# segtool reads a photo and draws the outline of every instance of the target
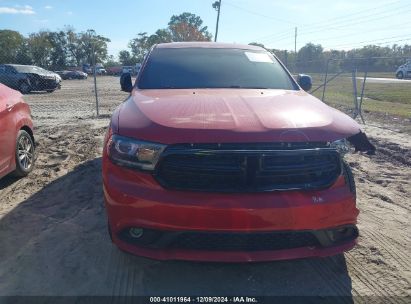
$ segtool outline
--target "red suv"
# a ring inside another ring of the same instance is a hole
[[[34,149],[33,124],[31,118],[30,109],[28,105],[23,101],[21,93],[10,88],[0,83],[0,178],[12,172],[17,177],[25,176],[32,171],[34,163]]]
[[[374,148],[369,142],[357,123],[344,114],[326,105],[304,91],[311,88],[311,77],[300,74],[297,83],[276,57],[259,47],[227,44],[203,43],[173,43],[156,45],[146,57],[133,87],[129,73],[121,76],[122,90],[132,93],[114,112],[105,140],[103,156],[103,179],[105,203],[108,215],[109,231],[114,243],[123,250],[139,255],[157,259],[175,259],[209,261],[260,261],[334,255],[353,248],[358,235],[355,187],[351,171],[343,159],[351,143],[356,150],[372,152]]]

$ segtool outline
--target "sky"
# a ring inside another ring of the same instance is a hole
[[[326,49],[349,49],[369,44],[386,45],[411,43],[411,0],[285,0],[222,0],[218,41],[240,43],[260,42],[269,48],[294,50],[295,30],[297,26],[297,50],[309,42],[320,44]],[[165,28],[172,15],[187,12],[193,13],[201,17],[210,32],[214,35],[217,13],[212,7],[213,0],[108,0],[102,1],[82,0],[0,0],[0,29],[9,29],[18,31],[24,35],[41,30],[57,31],[67,25],[74,27],[78,31],[93,29],[99,34],[112,40],[108,45],[109,53],[116,56],[120,50],[127,49],[127,43],[141,32],[153,33],[160,28]]]

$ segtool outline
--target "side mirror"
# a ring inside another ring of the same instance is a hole
[[[311,90],[312,86],[312,80],[311,76],[303,74],[299,74],[297,80],[297,81],[300,86],[304,91],[308,91]]]
[[[125,92],[131,92],[133,88],[132,82],[131,75],[130,73],[123,73],[120,78],[120,80],[121,90]]]

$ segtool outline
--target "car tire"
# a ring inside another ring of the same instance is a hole
[[[47,93],[51,93],[55,91],[53,90],[46,90]]]
[[[404,73],[401,71],[399,71],[396,75],[397,79],[403,79],[404,77]]]
[[[30,84],[26,81],[22,81],[19,85],[19,91],[23,94],[28,94],[31,90]]]
[[[24,130],[20,130],[17,137],[16,141],[15,150],[15,156],[16,168],[12,175],[19,177],[23,177],[28,175],[32,171],[34,167],[35,157],[35,147],[34,142],[30,134]]]

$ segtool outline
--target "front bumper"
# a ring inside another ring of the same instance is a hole
[[[346,183],[344,177],[340,176],[333,186],[325,190],[305,191],[290,191],[263,193],[237,193],[227,194],[174,191],[163,189],[151,175],[119,167],[113,164],[106,157],[103,161],[103,175],[104,195],[113,241],[117,246],[126,251],[138,255],[163,260],[167,259],[234,262],[263,261],[335,255],[350,249],[354,246],[358,232],[355,227],[358,211],[355,202],[355,196]],[[222,246],[173,246],[153,244],[142,244],[124,237],[124,232],[132,227],[143,228],[149,231],[155,231],[169,235],[185,233],[197,233],[197,238],[201,238],[202,233],[211,234],[238,235],[291,232],[296,233],[323,230],[352,226],[355,231],[350,238],[328,244],[304,244],[298,246],[266,247],[254,248],[246,247],[230,248]]]

